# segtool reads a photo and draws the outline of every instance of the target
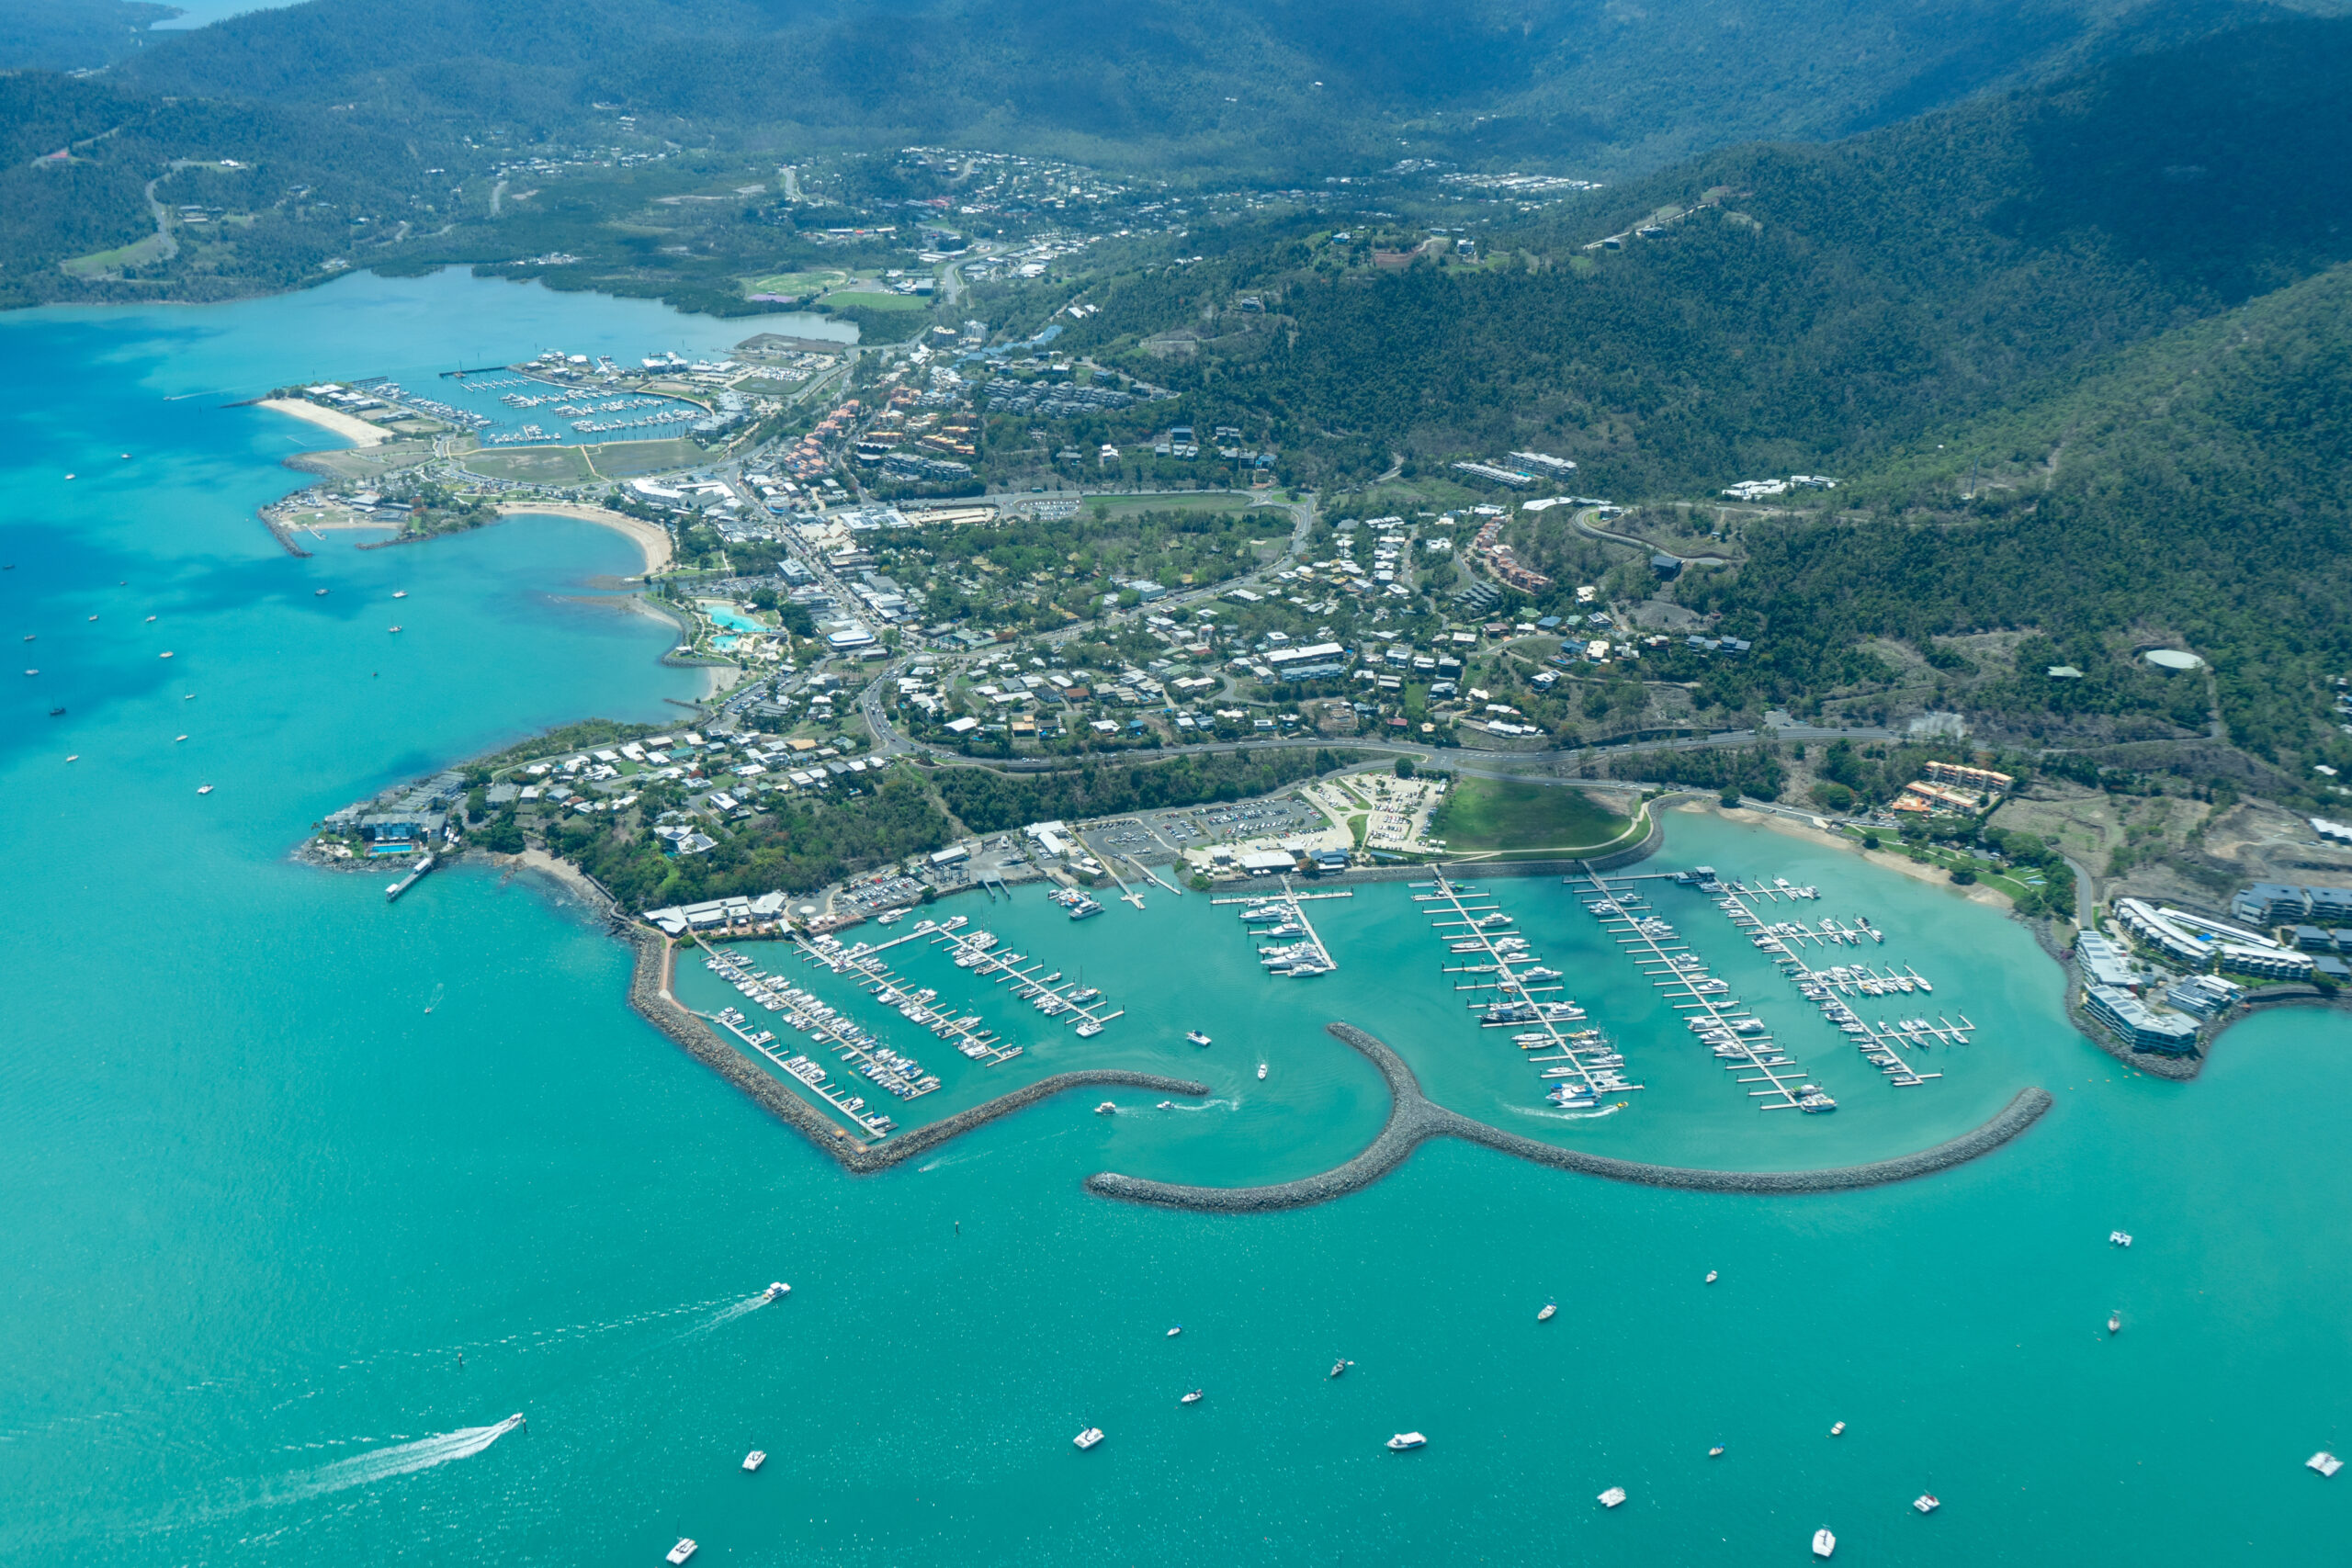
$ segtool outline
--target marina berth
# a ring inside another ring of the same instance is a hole
[[[1600,1095],[1642,1089],[1623,1077],[1624,1059],[1598,1030],[1566,1028],[1588,1020],[1588,1012],[1572,1001],[1555,997],[1560,971],[1541,965],[1523,935],[1505,934],[1495,922],[1510,923],[1487,894],[1469,884],[1452,882],[1441,874],[1430,883],[1418,883],[1414,899],[1444,942],[1448,953],[1484,961],[1445,966],[1445,973],[1459,976],[1454,990],[1474,997],[1466,1003],[1482,1029],[1515,1029],[1510,1040],[1524,1053],[1549,1052],[1524,1059],[1539,1066],[1539,1081],[1554,1083],[1542,1101],[1555,1110],[1581,1114],[1599,1111]]]

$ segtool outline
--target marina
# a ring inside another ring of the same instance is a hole
[[[1241,905],[1240,919],[1245,928],[1266,942],[1259,950],[1261,968],[1270,974],[1303,978],[1335,972],[1339,965],[1303,907],[1309,900],[1353,897],[1352,891],[1300,893],[1286,877],[1281,879],[1281,893],[1275,896],[1213,898],[1212,905]]]
[[[1794,1109],[1809,1112],[1834,1111],[1836,1100],[1804,1078],[1802,1066],[1778,1045],[1760,1021],[1743,1011],[1726,983],[1708,974],[1703,961],[1645,900],[1631,877],[1613,886],[1601,874],[1588,871],[1583,880],[1592,897],[1586,908],[1685,1018],[1686,1025],[1727,1069],[1765,1111]]]
[[[1122,1009],[1104,1010],[1101,992],[1056,970],[1046,972],[1044,961],[1031,962],[1025,954],[1003,950],[990,932],[963,931],[959,919],[937,925],[926,921],[902,942],[922,937],[953,947],[956,967],[967,969],[997,985],[1010,985],[1014,995],[1048,1018],[1073,1022],[1080,1038],[1091,1038],[1125,1011]],[[996,1045],[982,1059],[991,1066],[1020,1054],[1022,1047]]]
[[[1493,997],[1472,1002],[1482,1028],[1518,1028],[1513,1040],[1527,1056],[1554,1086],[1544,1099],[1562,1110],[1596,1110],[1600,1095],[1643,1089],[1623,1077],[1624,1058],[1598,1029],[1564,1027],[1584,1022],[1588,1014],[1571,1001],[1535,998],[1558,993],[1560,974],[1539,964],[1523,937],[1510,933],[1513,920],[1480,888],[1447,880],[1441,872],[1431,883],[1415,883],[1414,902],[1424,904],[1431,930],[1446,933],[1449,954],[1471,961],[1446,967],[1446,974],[1481,976],[1468,984],[1455,983],[1456,991],[1492,991]]]
[[[1699,868],[1705,875],[1695,882],[1702,892],[1715,891],[1715,905],[1797,985],[1800,994],[1818,1007],[1831,1026],[1851,1038],[1861,1055],[1896,1088],[1917,1087],[1944,1075],[1921,1068],[1905,1054],[1938,1044],[1966,1044],[1974,1025],[1962,1014],[1957,1023],[1939,1013],[1933,1021],[1919,1015],[1872,1023],[1860,1016],[1842,998],[1933,994],[1933,985],[1913,968],[1898,972],[1865,964],[1836,964],[1815,970],[1801,953],[1802,943],[1858,945],[1865,937],[1883,944],[1883,935],[1860,916],[1850,929],[1826,919],[1813,931],[1789,921],[1768,921],[1748,904],[1747,899],[1818,897],[1813,888],[1795,888],[1781,878],[1762,888],[1714,879],[1711,868]]]

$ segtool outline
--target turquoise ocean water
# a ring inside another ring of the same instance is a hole
[[[17,649],[0,733],[10,853],[0,859],[0,1563],[653,1563],[680,1533],[720,1563],[1797,1562],[1825,1524],[1843,1562],[2316,1562],[2339,1556],[2347,1496],[2300,1461],[2347,1445],[2343,1021],[2280,1014],[2238,1029],[2195,1086],[2136,1076],[2076,1039],[2059,1012],[2059,977],[2017,927],[1955,897],[1789,837],[1676,815],[1662,862],[1821,885],[1808,915],[1869,915],[1889,942],[1859,956],[1917,965],[1982,1032],[1923,1089],[1887,1089],[1694,894],[1657,899],[1842,1102],[1835,1117],[1765,1115],[1691,1046],[1567,889],[1533,878],[1492,885],[1649,1087],[1611,1117],[1550,1116],[1516,1050],[1468,1024],[1407,890],[1379,886],[1313,908],[1343,968],[1306,983],[1267,979],[1230,911],[1162,894],[1074,926],[1035,894],[949,905],[1131,1010],[1082,1043],[910,942],[903,969],[1035,1036],[1024,1057],[983,1070],[920,1032],[904,1042],[945,1080],[925,1117],[1066,1066],[1112,1062],[1204,1077],[1215,1092],[1178,1111],[1130,1093],[1066,1097],[880,1177],[852,1180],[625,1010],[626,955],[548,888],[462,868],[386,907],[379,876],[315,874],[284,854],[324,809],[536,727],[590,713],[658,719],[693,677],[655,663],[669,630],[581,593],[635,558],[617,535],[530,519],[422,547],[288,558],[252,517],[313,434],[231,401],[300,376],[432,370],[538,350],[723,349],[741,331],[637,305],[447,276],[335,288],[220,310],[0,317],[0,628]],[[1159,1213],[1087,1197],[1090,1171],[1238,1183],[1314,1171],[1360,1148],[1385,1111],[1370,1068],[1320,1032],[1340,1016],[1390,1039],[1442,1102],[1511,1128],[1628,1157],[1784,1169],[1900,1153],[1978,1123],[2026,1083],[2053,1089],[2058,1109],[2010,1148],[1931,1180],[1860,1193],[1765,1201],[1618,1188],[1438,1142],[1375,1189],[1317,1210],[1245,1219]],[[734,998],[691,966],[679,988],[697,1007]],[[1380,1448],[1406,1427],[1431,1439],[1408,1457]]]

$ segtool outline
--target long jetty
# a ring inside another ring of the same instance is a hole
[[[1396,1170],[1421,1143],[1436,1136],[1455,1138],[1549,1168],[1634,1184],[1700,1191],[1771,1195],[1849,1190],[1926,1177],[1986,1155],[2028,1130],[2054,1104],[2054,1097],[2040,1087],[2022,1089],[2000,1112],[1972,1131],[1917,1153],[1861,1165],[1803,1171],[1740,1172],[1664,1166],[1595,1156],[1510,1134],[1436,1105],[1426,1098],[1409,1066],[1383,1042],[1351,1024],[1333,1022],[1328,1032],[1364,1055],[1384,1076],[1393,1102],[1383,1129],[1363,1153],[1331,1170],[1290,1182],[1250,1188],[1216,1188],[1173,1184],[1103,1171],[1088,1178],[1084,1186],[1097,1196],[1140,1203],[1217,1213],[1262,1213],[1312,1205],[1357,1191]]]
[[[1654,986],[1670,989],[1679,985],[1688,1000],[1674,1003],[1713,1051],[1720,1044],[1724,1066],[1735,1073],[1754,1074],[1736,1080],[1748,1090],[1765,1111],[1825,1106],[1822,1100],[1809,1100],[1802,1067],[1781,1051],[1751,1017],[1741,1014],[1734,1002],[1699,988],[1702,974],[1688,961],[1698,957],[1631,886],[1615,887],[1599,872],[1589,872],[1584,879],[1595,900],[1589,908],[1651,978]]]
[[[1099,998],[1084,1004],[1072,998],[1080,987],[1076,981],[1060,977],[1060,972],[1046,972],[1045,961],[1032,962],[1026,970],[1016,966],[1029,960],[1027,956],[979,941],[978,934],[968,935],[945,927],[935,927],[922,933],[956,948],[960,965],[996,984],[1012,983],[1015,993],[1034,1002],[1051,997],[1054,1004],[1047,1015],[1091,1026],[1093,1032],[1125,1014],[1125,1008],[1103,1010]],[[1013,1047],[1005,1055],[1019,1054],[1019,1047]]]
[[[1456,985],[1456,990],[1493,990],[1498,1004],[1478,1000],[1469,1005],[1521,1014],[1502,1021],[1481,1023],[1484,1028],[1519,1028],[1521,1033],[1545,1036],[1535,1047],[1554,1054],[1528,1058],[1563,1084],[1573,1083],[1583,1100],[1595,1100],[1600,1094],[1642,1089],[1645,1086],[1626,1081],[1621,1070],[1623,1059],[1596,1031],[1561,1028],[1586,1020],[1585,1012],[1570,1004],[1535,1000],[1563,987],[1542,983],[1537,957],[1522,953],[1523,940],[1496,934],[1512,922],[1492,897],[1473,885],[1451,881],[1440,871],[1430,883],[1417,883],[1414,901],[1423,904],[1432,930],[1447,933],[1448,947],[1477,945],[1467,956],[1483,959],[1481,964],[1456,966],[1446,972],[1494,976]],[[1512,964],[1524,964],[1528,969],[1514,973]],[[1491,901],[1473,906],[1470,898],[1485,898]]]
[[[1850,930],[1825,919],[1816,931],[1788,921],[1767,922],[1746,900],[1755,897],[1801,899],[1817,897],[1814,890],[1778,879],[1771,885],[1752,887],[1737,882],[1718,882],[1717,906],[1823,1011],[1832,1024],[1853,1039],[1861,1055],[1898,1088],[1918,1087],[1944,1075],[1919,1067],[1905,1053],[1934,1043],[1966,1044],[1974,1026],[1962,1016],[1957,1024],[1939,1014],[1932,1024],[1923,1018],[1902,1020],[1895,1027],[1865,1020],[1832,995],[1931,994],[1933,987],[1915,970],[1882,976],[1867,965],[1836,965],[1818,971],[1807,963],[1801,950],[1803,942],[1859,944],[1864,937],[1882,942],[1884,937],[1863,919]]]
[[[1304,903],[1311,899],[1353,897],[1352,891],[1303,893],[1294,887],[1286,876],[1280,879],[1280,895],[1212,898],[1212,905],[1240,905],[1256,909],[1280,905],[1286,912],[1283,922],[1292,930],[1277,927],[1264,935],[1303,935],[1305,941],[1293,944],[1283,956],[1292,956],[1304,948],[1307,962],[1305,966],[1293,966],[1281,971],[1294,976],[1306,976],[1333,972],[1338,968],[1337,961],[1304,910]]]

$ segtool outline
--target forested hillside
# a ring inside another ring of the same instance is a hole
[[[1702,601],[1727,612],[1726,626],[1771,628],[1760,668],[1792,684],[1865,636],[1899,637],[1926,647],[1933,636],[2000,627],[2037,627],[2043,637],[2018,649],[2015,674],[1975,694],[1985,710],[2024,721],[2084,713],[2151,712],[2191,731],[2202,728],[2209,703],[2203,681],[2156,674],[2130,657],[2137,647],[2177,641],[2210,660],[2228,738],[2263,758],[2352,765],[2352,749],[2326,712],[2333,676],[2352,671],[2352,267],[2340,267],[2219,318],[2163,336],[2075,386],[1951,433],[1945,450],[1869,477],[1861,495],[1881,504],[1872,522],[1748,528],[1749,566]],[[2083,670],[2082,679],[2048,677],[2052,665]],[[1983,500],[1961,501],[1973,469]]]
[[[1775,146],[1732,150],[1620,192],[1604,219],[1501,238],[1485,265],[1368,274],[1339,245],[1231,261],[1227,274],[1153,275],[1103,289],[1104,314],[1075,330],[1076,343],[1106,349],[1186,319],[1224,289],[1272,288],[1295,329],[1227,361],[1208,353],[1180,376],[1235,412],[1352,439],[1353,462],[1377,469],[1394,448],[1428,458],[1487,454],[1534,442],[1583,463],[1590,493],[1622,497],[1718,486],[1756,472],[1849,471],[2135,343],[2352,256],[2352,117],[2342,112],[2341,84],[2352,78],[2352,23],[2296,22],[2114,65],[2053,88],[1965,107],[1825,147]],[[1669,204],[1690,214],[1614,251],[1583,246]]]
[[[1245,173],[1326,173],[1335,159],[1384,164],[1404,154],[1577,161],[1599,172],[1637,169],[1743,139],[1832,136],[1932,108],[1996,85],[2044,79],[2087,60],[2203,34],[2278,12],[2234,1],[1967,0],[1922,13],[1827,0],[1781,0],[1762,9],[1728,0],[1645,9],[1592,0],[1476,0],[1441,8],[1413,0],[1257,6],[1225,0],[1111,6],[1071,0],[411,0],[397,17],[355,0],[313,0],[209,28],[137,61],[133,78],[148,90],[214,97],[345,103],[411,120],[496,121],[567,130],[600,103],[676,118],[698,131],[761,141],[788,132],[835,142],[912,137]]]

